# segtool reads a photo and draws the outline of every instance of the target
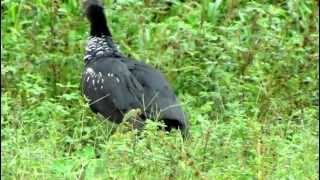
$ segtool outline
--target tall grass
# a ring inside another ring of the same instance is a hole
[[[237,0],[215,1],[203,0],[199,1],[189,0],[179,1],[131,0],[105,1],[108,19],[115,41],[119,44],[122,51],[130,57],[146,62],[161,70],[172,85],[189,117],[191,138],[184,142],[178,132],[167,133],[157,130],[156,125],[150,122],[142,134],[143,138],[137,139],[135,132],[124,133],[110,128],[110,124],[91,113],[80,93],[80,79],[84,64],[82,59],[85,42],[88,35],[88,24],[77,0],[58,1],[40,0],[3,0],[1,4],[1,78],[1,176],[5,179],[220,179],[317,179],[319,166],[318,116],[319,108],[319,68],[318,64],[319,50],[319,26],[318,5],[316,1],[255,1]]]

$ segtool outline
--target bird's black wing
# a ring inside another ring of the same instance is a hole
[[[87,99],[89,99],[90,106],[94,111],[98,112],[106,117],[111,116],[111,119],[114,112],[119,112],[124,113],[133,108],[137,108],[141,107],[141,96],[143,92],[143,89],[139,82],[138,82],[128,69],[126,65],[122,63],[119,59],[103,57],[87,65],[84,72],[82,80],[83,91]],[[120,121],[118,115],[116,120],[112,119],[110,120]]]
[[[159,119],[169,122],[165,122],[166,124],[170,124],[173,126],[178,126],[184,130],[187,129],[187,120],[175,95],[169,84],[165,79],[161,73],[157,70],[150,66],[138,61],[133,61],[129,59],[124,59],[123,62],[127,65],[130,72],[132,73],[142,86],[144,90],[143,102],[145,107],[147,111],[159,111]]]

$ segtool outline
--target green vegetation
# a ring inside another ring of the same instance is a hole
[[[317,179],[319,171],[318,109],[319,93],[318,85],[319,77],[318,59],[319,55],[319,21],[317,1],[310,0],[264,1],[234,0],[201,0],[170,1],[174,3],[155,0],[119,0],[115,3],[111,0],[105,1],[109,24],[115,40],[125,54],[148,63],[161,70],[172,85],[189,117],[192,137],[184,143],[178,132],[167,133],[156,130],[156,123],[149,123],[143,134],[144,138],[136,139],[135,132],[123,132],[124,127],[113,132],[110,124],[103,121],[91,112],[81,94],[80,87],[81,74],[84,66],[83,55],[89,27],[78,2],[74,0],[59,1],[49,0],[2,0],[1,5],[1,126],[1,177],[7,179],[210,179]]]

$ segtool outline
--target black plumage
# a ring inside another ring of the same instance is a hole
[[[133,60],[128,58],[121,53],[113,42],[109,28],[108,28],[103,6],[101,2],[97,0],[87,0],[84,4],[86,15],[90,22],[90,36],[87,43],[85,55],[85,67],[82,79],[82,89],[85,96],[88,101],[93,112],[99,113],[110,120],[116,123],[122,122],[125,113],[133,109],[140,109],[142,112],[137,123],[133,126],[136,128],[143,128],[145,118],[162,120],[166,126],[165,130],[170,130],[173,128],[177,128],[181,130],[183,135],[186,136],[188,128],[187,120],[173,92],[168,83],[160,72],[148,65],[142,62]]]

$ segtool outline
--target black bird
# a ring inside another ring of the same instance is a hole
[[[121,53],[113,42],[111,33],[107,25],[107,20],[105,15],[103,6],[101,1],[97,0],[85,0],[84,4],[86,16],[90,22],[90,36],[88,39],[84,59],[85,63],[85,67],[82,79],[82,89],[85,96],[89,103],[91,110],[102,115],[106,118],[116,123],[121,123],[125,113],[133,109],[140,109],[139,121],[134,121],[133,126],[138,129],[143,129],[145,118],[162,120],[166,126],[165,130],[169,131],[173,128],[180,129],[184,138],[188,133],[188,127],[187,120],[175,95],[168,83],[160,72],[148,65],[142,62],[130,59]]]

